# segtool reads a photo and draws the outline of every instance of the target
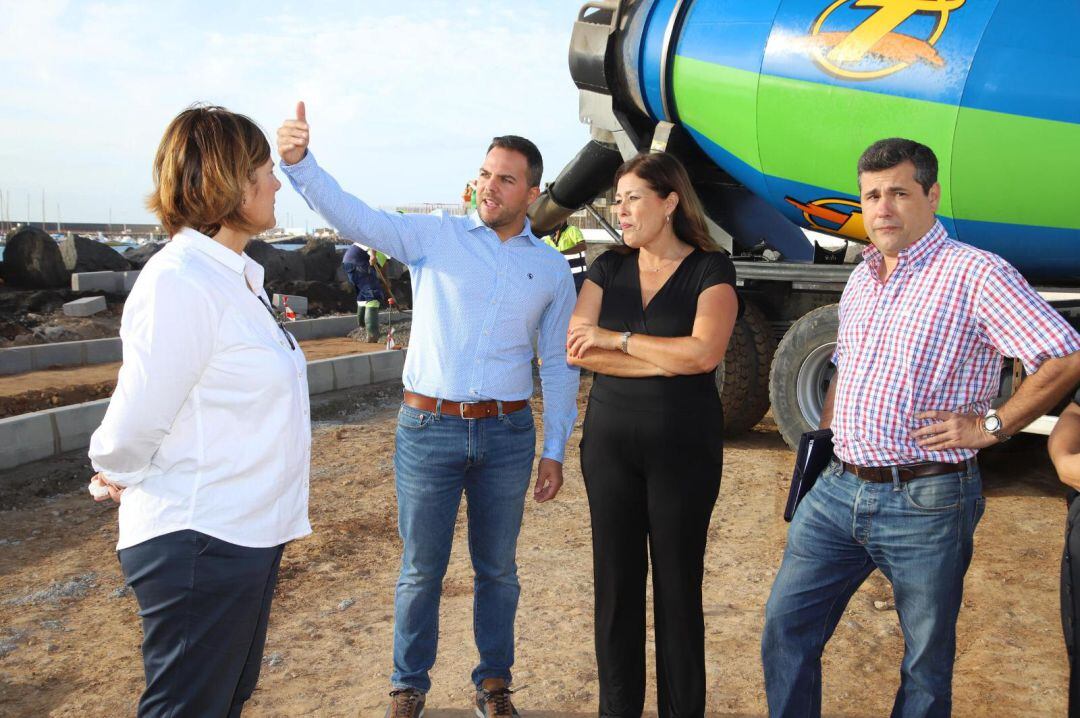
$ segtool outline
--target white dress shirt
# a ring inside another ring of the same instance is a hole
[[[245,254],[239,255],[194,229],[184,228],[146,264],[125,305],[121,325],[123,360],[117,386],[102,423],[91,438],[89,456],[95,469],[124,488],[119,513],[119,550],[170,532],[192,529],[233,544],[251,547],[272,547],[312,532],[307,516],[311,433],[305,359],[295,339],[285,335],[264,303],[263,268]]]

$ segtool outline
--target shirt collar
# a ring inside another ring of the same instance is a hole
[[[220,263],[238,274],[243,273],[245,266],[244,255],[239,255],[206,235],[189,227],[183,227],[173,239],[182,239],[184,244],[188,245]]]
[[[257,291],[262,287],[265,272],[263,267],[245,253],[239,255],[206,235],[190,227],[184,227],[174,236],[173,241],[180,240],[180,244],[185,244],[201,252],[237,274],[245,277],[249,285]]]
[[[923,264],[940,250],[947,238],[947,234],[940,220],[936,220],[928,232],[909,246],[898,253],[898,266],[910,264],[916,266]],[[863,260],[872,268],[877,270],[882,260],[882,253],[872,244],[862,251]]]
[[[543,245],[543,242],[533,234],[530,219],[526,215],[524,226],[522,232],[508,239],[508,243],[516,240],[521,239],[533,245]],[[478,228],[487,226],[479,216],[478,211],[474,210],[467,214],[470,226],[468,231],[472,231]]]

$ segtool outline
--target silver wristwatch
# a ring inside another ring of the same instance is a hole
[[[1003,422],[995,409],[990,409],[984,416],[981,421],[982,430],[992,435],[1000,442],[1007,441],[1011,436],[1003,432]]]
[[[633,332],[627,331],[621,334],[620,350],[625,354],[628,354],[628,341]]]

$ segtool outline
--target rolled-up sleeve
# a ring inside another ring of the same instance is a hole
[[[292,165],[282,163],[281,168],[295,190],[300,194],[311,209],[319,214],[344,238],[376,249],[408,265],[422,264],[427,251],[427,244],[435,239],[440,225],[445,219],[435,215],[412,214],[408,215],[374,209],[355,196],[344,191],[333,177],[318,165],[312,153],[308,151],[304,158]]]
[[[91,437],[89,454],[93,467],[118,486],[136,485],[149,475],[153,458],[184,404],[195,388],[214,351],[220,317],[205,295],[204,290],[185,279],[181,268],[162,272],[141,282],[126,302],[120,331],[123,347],[123,361],[115,390],[102,423]]]
[[[576,297],[572,275],[567,264],[564,272],[560,272],[554,299],[545,310],[539,326],[538,353],[540,360],[540,376],[544,403],[543,418],[543,444],[542,457],[563,463],[566,444],[572,431],[577,414],[577,397],[579,382],[579,369],[566,363],[566,338],[569,320],[576,301]]]

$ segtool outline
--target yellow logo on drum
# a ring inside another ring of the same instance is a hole
[[[865,229],[860,203],[846,198],[823,198],[804,203],[787,195],[784,199],[801,212],[805,223],[813,229],[830,233],[857,240],[868,241],[868,235]]]
[[[818,16],[812,25],[808,39],[812,57],[826,72],[845,79],[864,80],[885,77],[920,61],[934,68],[942,68],[947,64],[935,48],[948,23],[949,15],[962,7],[967,0],[837,0]],[[932,28],[926,22],[925,37],[902,33],[897,30],[910,20],[923,15],[932,19]],[[843,16],[858,8],[874,8],[874,12],[853,28],[832,29],[843,24]],[[846,4],[845,12],[837,13]]]

